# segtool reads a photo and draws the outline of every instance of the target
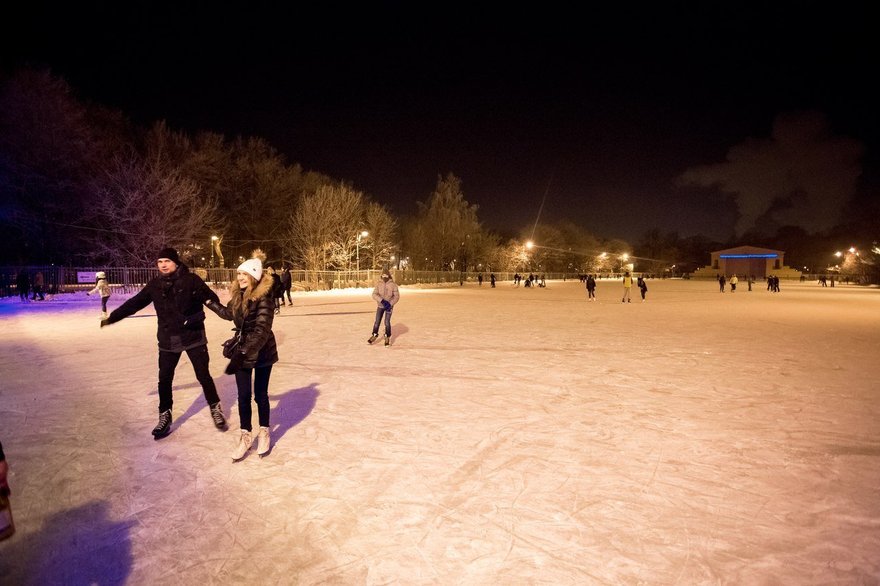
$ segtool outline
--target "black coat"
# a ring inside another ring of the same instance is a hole
[[[185,265],[180,265],[171,275],[160,275],[149,282],[142,290],[111,313],[108,318],[108,323],[114,323],[136,313],[153,302],[158,320],[157,336],[159,349],[164,351],[181,352],[207,343],[204,322],[205,316],[203,307],[206,302],[219,305],[219,299],[214,291],[210,289],[198,275],[191,273]]]
[[[210,306],[219,316],[234,323],[243,340],[242,351],[246,356],[242,368],[250,368],[268,366],[278,361],[277,344],[272,330],[275,308],[273,293],[273,280],[266,274],[249,294],[244,290],[238,289],[232,293],[233,297],[227,306],[214,305]],[[234,312],[233,308],[236,296],[243,299]]]

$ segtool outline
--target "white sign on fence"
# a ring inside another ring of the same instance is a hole
[[[96,271],[77,271],[77,283],[82,284],[88,284],[96,282]]]

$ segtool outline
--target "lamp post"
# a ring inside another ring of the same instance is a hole
[[[215,243],[218,239],[217,235],[212,235],[211,238],[211,265],[210,263],[211,268],[214,268],[214,253]]]
[[[356,269],[359,273],[359,246],[361,239],[366,237],[369,235],[368,231],[364,230],[357,234],[356,241]]]

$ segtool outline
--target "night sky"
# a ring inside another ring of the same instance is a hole
[[[650,228],[723,240],[746,229],[790,192],[800,193],[782,218],[811,230],[823,229],[866,180],[877,176],[878,146],[877,38],[866,8],[804,8],[800,3],[776,2],[758,9],[663,3],[662,8],[596,9],[583,4],[583,15],[551,3],[478,9],[459,3],[373,3],[367,8],[272,8],[255,2],[238,11],[224,11],[209,3],[182,8],[156,3],[57,8],[37,1],[13,15],[17,34],[2,41],[4,70],[24,63],[47,67],[70,83],[80,97],[121,110],[141,124],[163,119],[174,129],[263,137],[290,161],[351,183],[399,215],[415,213],[417,201],[426,201],[441,174],[454,173],[485,226],[508,235],[533,225],[544,200],[541,221],[570,220],[600,236],[635,241]]]

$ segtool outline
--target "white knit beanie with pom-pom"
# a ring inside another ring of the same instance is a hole
[[[265,259],[265,253],[260,249],[255,249],[252,254],[252,258],[245,261],[240,265],[237,270],[251,275],[254,279],[258,281],[261,279],[263,271],[263,262]]]

